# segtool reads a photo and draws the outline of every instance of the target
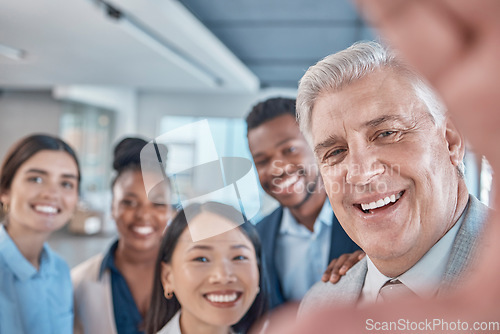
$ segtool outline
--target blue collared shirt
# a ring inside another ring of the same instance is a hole
[[[320,280],[328,264],[329,253],[331,245],[331,240],[333,211],[328,200],[326,200],[319,215],[316,220],[313,227],[313,232],[309,231],[304,225],[298,223],[291,213],[289,209],[284,208],[283,215],[276,246],[275,260],[278,276],[280,280],[284,296],[286,300],[300,300],[313,284]]]
[[[67,334],[73,332],[73,297],[72,286],[69,269],[65,261],[52,251],[48,245],[44,244],[41,255],[40,266],[38,271],[21,253],[6,231],[4,226],[0,223],[0,334]]]
[[[118,241],[115,241],[106,254],[101,265],[100,272],[100,278],[105,270],[110,270],[111,278],[111,287],[115,321],[117,332],[119,334],[141,334],[145,333],[140,328],[143,324],[144,320],[136,305],[131,292],[125,279],[115,264],[115,253],[118,245]]]

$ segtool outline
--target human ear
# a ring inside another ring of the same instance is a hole
[[[170,299],[174,290],[175,285],[174,284],[174,280],[172,272],[172,265],[164,262],[161,262],[161,281],[164,291],[165,298]]]
[[[451,162],[454,166],[458,166],[463,160],[465,152],[465,141],[463,136],[449,117],[447,117],[445,121],[445,138],[447,142]]]
[[[110,208],[111,210],[111,216],[114,221],[116,221],[118,216],[118,207],[117,209],[118,203],[115,203],[115,196],[113,193],[112,195]]]
[[[0,194],[0,202],[4,204],[5,205],[9,205],[10,203],[10,194],[8,190],[6,190]]]

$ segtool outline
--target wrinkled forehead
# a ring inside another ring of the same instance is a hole
[[[338,90],[326,90],[319,94],[312,109],[311,126],[313,138],[317,134],[317,130],[325,126],[328,120],[341,127],[350,126],[358,127],[373,122],[386,115],[392,118],[413,119],[423,113],[430,115],[422,100],[417,96],[412,83],[407,76],[403,76],[392,70],[390,71],[377,71]]]

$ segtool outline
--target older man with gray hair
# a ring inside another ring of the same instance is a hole
[[[303,299],[299,313],[303,315],[326,305],[355,304],[361,306],[372,303],[386,301],[403,295],[430,298],[458,285],[474,259],[488,209],[468,192],[463,176],[464,139],[433,91],[416,73],[389,50],[375,42],[356,43],[345,50],[327,57],[311,67],[300,81],[297,103],[297,112],[301,130],[314,151],[331,205],[345,231],[366,253],[367,257],[354,266],[337,285],[320,282],[313,286]]]

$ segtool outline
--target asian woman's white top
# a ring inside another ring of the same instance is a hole
[[[180,309],[170,320],[157,334],[181,334],[180,325]]]
[[[180,309],[161,330],[156,333],[158,334],[182,334],[180,328]],[[230,329],[230,334],[234,334],[235,333],[231,330]]]

